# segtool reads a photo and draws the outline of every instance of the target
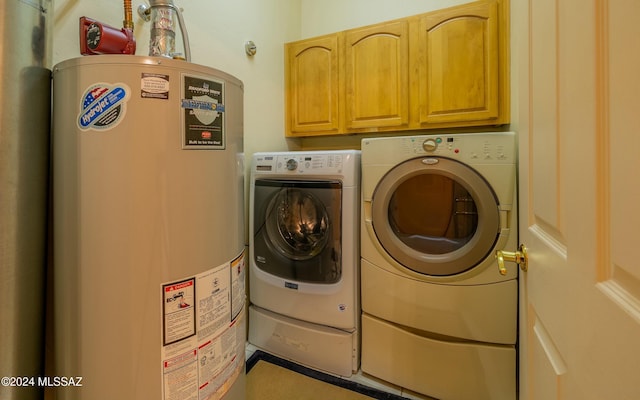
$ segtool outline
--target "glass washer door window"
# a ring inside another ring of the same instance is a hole
[[[287,280],[299,282],[329,284],[339,282],[342,276],[341,253],[342,182],[332,180],[317,180],[256,179],[254,183],[254,233],[253,249],[255,265],[264,272]]]
[[[326,246],[330,232],[331,221],[325,206],[319,199],[310,192],[295,188],[287,188],[279,191],[272,199],[267,209],[267,236],[276,250],[286,257],[296,260],[304,260],[312,258],[319,254]]]
[[[492,251],[499,234],[500,218],[496,196],[484,178],[470,167],[455,160],[439,157],[428,157],[409,160],[397,166],[384,176],[377,186],[372,199],[372,224],[377,238],[388,254],[405,267],[423,274],[438,276],[453,275],[471,269],[487,257]]]

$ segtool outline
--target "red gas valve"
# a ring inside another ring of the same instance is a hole
[[[118,29],[107,25],[87,17],[80,17],[80,53],[84,55],[109,54],[135,54],[136,44],[132,29],[126,28]]]

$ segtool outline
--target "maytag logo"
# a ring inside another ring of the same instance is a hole
[[[285,281],[285,287],[291,289],[298,290],[298,284],[294,283],[288,282]]]

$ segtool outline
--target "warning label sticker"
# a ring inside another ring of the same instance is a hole
[[[246,326],[244,313],[246,297],[244,284],[245,278],[245,256],[243,251],[239,256],[220,265],[176,281],[167,282],[162,285],[162,308],[163,324],[161,356],[162,364],[163,400],[184,400],[188,399],[211,400],[222,400],[238,376],[244,372]]]

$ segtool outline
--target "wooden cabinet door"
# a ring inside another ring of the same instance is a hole
[[[409,69],[408,65],[409,51],[408,21],[404,20],[351,30],[345,32],[344,60],[345,66],[344,82],[345,92],[345,128],[349,130],[366,128],[375,129],[379,127],[407,127],[409,120]]]
[[[339,104],[338,67],[338,34],[331,34],[326,36],[290,43],[285,46],[286,67],[286,101],[285,114],[287,134],[289,136],[338,133],[339,125],[338,108]]]
[[[480,1],[449,9],[427,14],[421,17],[419,22],[418,53],[418,87],[419,125],[459,122],[458,126],[464,126],[465,122],[485,120],[491,122],[499,117],[499,92],[500,88],[499,63],[499,36],[498,3],[494,1]],[[509,60],[501,60],[505,63]]]

